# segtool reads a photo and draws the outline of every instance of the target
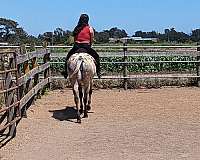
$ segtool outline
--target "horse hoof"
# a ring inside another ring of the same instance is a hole
[[[77,119],[77,123],[81,124],[81,119]]]
[[[88,111],[91,110],[91,107],[88,105],[87,104],[87,109]]]
[[[79,111],[81,115],[83,113],[83,109],[81,109]]]
[[[88,114],[84,114],[83,118],[88,118]]]

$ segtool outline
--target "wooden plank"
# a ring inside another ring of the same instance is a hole
[[[20,86],[24,84],[36,74],[39,73],[39,66],[31,70],[27,73],[19,78],[18,81],[18,85]]]
[[[39,66],[35,68],[34,68],[24,75],[18,79],[18,85],[20,86],[27,82],[29,79],[35,77],[33,76],[41,72],[50,67],[50,64],[49,63],[45,63],[45,64]]]
[[[13,107],[14,107],[18,106],[19,102],[19,101],[14,103],[8,107],[4,107],[0,110],[0,114],[1,113]]]
[[[39,58],[45,56],[43,55],[47,54],[46,49],[41,49],[39,50],[38,50],[31,52],[28,53],[29,57],[29,59],[35,58],[35,57]]]
[[[14,53],[16,51],[14,50],[0,50],[0,54],[7,54]]]
[[[29,60],[29,58],[28,54],[21,54],[16,57],[17,59],[17,64],[20,64],[25,62]]]
[[[17,71],[16,67],[15,69],[11,69],[2,71],[0,71],[0,74],[4,74],[5,73]]]
[[[27,93],[26,93],[24,97],[20,100],[20,105],[18,106],[22,107],[27,104],[27,102],[35,95],[35,91],[36,90],[32,89]]]
[[[20,107],[23,107],[36,93],[37,95],[37,92],[41,89],[47,84],[49,83],[49,78],[45,79],[40,82],[26,94],[20,101]]]
[[[9,89],[12,84],[11,85],[12,81],[12,74],[9,72],[10,73],[6,74],[5,84],[4,88],[5,86],[5,89]]]
[[[45,78],[47,79],[44,79],[34,87],[36,93],[41,89],[47,84],[50,82],[50,78]]]
[[[1,89],[0,94],[2,94],[13,90],[18,88],[18,86],[14,86],[16,87],[12,87],[8,89],[2,90]]]
[[[39,66],[40,70],[39,68],[40,72],[41,72],[45,70],[50,67],[50,63],[48,62],[44,64]]]
[[[0,127],[0,131],[1,131],[14,124],[22,118],[20,117],[16,117],[16,118],[7,124],[3,126],[1,124]]]
[[[9,107],[11,104],[13,100],[14,92],[10,92],[10,94],[9,92],[6,98],[6,107]]]
[[[33,87],[35,87],[39,82],[39,74],[38,73],[34,75],[33,78]],[[37,60],[37,58],[35,57],[33,58],[32,59],[32,63],[33,69],[38,67]],[[37,97],[35,95],[32,103],[34,104],[36,100]],[[34,47],[34,49],[35,49],[35,48]]]
[[[41,50],[37,50],[37,57],[42,57],[48,53],[46,49],[39,49]]]
[[[15,119],[15,110],[12,106],[12,108],[8,109],[8,121],[9,123],[12,122],[13,119]],[[18,124],[14,123],[13,124],[9,126],[9,134],[12,138],[13,137],[15,136],[16,126]]]
[[[27,53],[29,57],[29,60],[34,58],[38,56],[38,52],[37,51],[34,51]]]
[[[42,57],[47,54],[48,54],[47,50],[45,49],[42,49],[35,51],[24,54],[21,54],[17,56],[17,64],[19,64],[24,63],[24,62],[32,59],[33,58],[38,57],[36,58]]]

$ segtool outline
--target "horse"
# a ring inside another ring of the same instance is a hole
[[[85,52],[78,52],[77,50],[78,53],[73,54],[69,59],[67,63],[67,69],[69,77],[70,82],[72,86],[75,104],[76,104],[77,114],[77,123],[81,123],[81,119],[80,115],[84,112],[84,116],[82,117],[87,118],[88,116],[88,111],[92,108],[90,107],[91,103],[92,88],[93,82],[93,78],[96,72],[96,69],[95,60],[92,56]],[[80,106],[80,111],[79,108],[79,104]]]

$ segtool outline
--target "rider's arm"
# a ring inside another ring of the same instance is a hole
[[[91,45],[93,43],[94,39],[94,31],[92,27],[90,27],[89,30],[90,30],[91,40]]]

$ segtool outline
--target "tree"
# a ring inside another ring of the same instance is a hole
[[[70,43],[71,45],[71,41],[72,39],[71,38],[72,32],[68,30],[65,31],[61,28],[57,28],[52,32],[46,32],[42,34],[39,34],[38,39],[40,39],[42,41],[46,41],[50,44],[56,45],[61,44],[68,44]],[[71,40],[68,40],[69,39]]]
[[[6,42],[7,42],[10,36],[15,33],[18,25],[18,23],[12,20],[3,18],[0,18],[0,40]]]
[[[144,38],[144,32],[140,31],[136,31],[135,34],[136,35],[132,35],[136,37],[140,37]]]
[[[128,34],[127,34],[125,30],[121,29],[123,30],[121,30],[116,27],[113,27],[115,28],[111,28],[108,32],[109,32],[109,37],[112,38],[120,38],[127,37]]]
[[[136,31],[134,36],[133,34],[133,37],[137,37],[148,38],[158,38],[158,34],[159,35],[156,31],[147,32],[137,31]]]
[[[95,36],[94,39],[95,37],[95,42],[98,43],[108,43],[109,41],[109,36],[110,38],[109,33],[109,31],[105,30],[102,32],[95,32]]]
[[[192,30],[191,39],[192,41],[196,42],[200,42],[200,29],[194,29],[196,30]]]
[[[26,44],[37,43],[38,45],[38,39],[33,36],[28,35],[23,29],[22,27],[18,27],[18,23],[12,20],[3,18],[0,18],[0,41],[3,42],[7,42],[11,44],[15,44],[17,45]]]

